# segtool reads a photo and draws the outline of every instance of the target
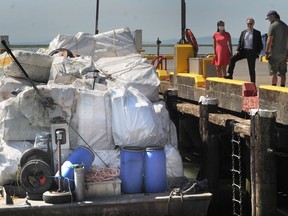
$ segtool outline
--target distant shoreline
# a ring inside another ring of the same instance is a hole
[[[11,44],[9,45],[13,48],[32,48],[43,47],[47,47],[50,45],[48,44]],[[160,47],[171,47],[177,45],[175,44],[160,44]],[[143,47],[155,47],[158,45],[156,44],[142,44]],[[213,44],[198,44],[199,46],[208,47],[213,46]],[[238,44],[233,44],[233,46],[235,46]]]
[[[49,46],[49,44],[10,44],[10,48],[13,50],[20,49],[36,52],[38,49],[42,48],[47,49]],[[157,44],[142,44],[142,54],[145,55],[153,55],[157,54],[157,50],[158,50]],[[160,56],[161,55],[173,55],[174,50],[174,46],[178,44],[160,44],[159,49]],[[211,44],[199,44],[198,56],[199,55],[208,55],[212,53],[213,53],[213,45]],[[233,43],[233,50],[236,50],[237,45]]]
[[[45,48],[49,47],[49,44],[10,44],[10,47],[13,48]]]
[[[171,47],[177,45],[175,44],[160,44],[160,47]],[[141,46],[146,47],[155,47],[158,45],[156,44],[144,44]],[[199,44],[199,46],[208,47],[213,46],[213,44]]]

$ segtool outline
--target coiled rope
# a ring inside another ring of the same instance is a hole
[[[109,168],[111,167],[100,168],[92,167],[85,175],[85,181],[88,182],[101,182],[106,181],[113,180],[120,175],[120,170],[117,168]]]

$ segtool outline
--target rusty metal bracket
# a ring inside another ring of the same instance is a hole
[[[288,153],[286,153],[273,150],[275,149],[269,148],[267,149],[267,153],[269,153],[274,154],[281,157],[288,157]]]

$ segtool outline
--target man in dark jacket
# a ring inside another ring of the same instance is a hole
[[[246,30],[242,31],[240,36],[237,49],[233,56],[231,57],[230,62],[228,69],[228,73],[229,73],[225,78],[229,79],[233,79],[233,73],[235,66],[236,62],[245,58],[247,59],[249,71],[250,79],[250,81],[254,83],[256,82],[255,65],[256,59],[263,47],[261,35],[261,32],[253,28],[254,24],[255,23],[253,18],[248,18],[246,21],[247,26]]]

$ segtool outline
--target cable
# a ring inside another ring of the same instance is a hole
[[[106,167],[108,167],[110,166],[106,163],[105,162],[98,154],[99,153],[95,152],[93,148],[91,148],[91,147],[85,140],[73,127],[68,121],[64,120],[65,122],[66,123],[70,126],[68,127],[72,127],[71,128],[81,139],[88,147],[103,163]]]

